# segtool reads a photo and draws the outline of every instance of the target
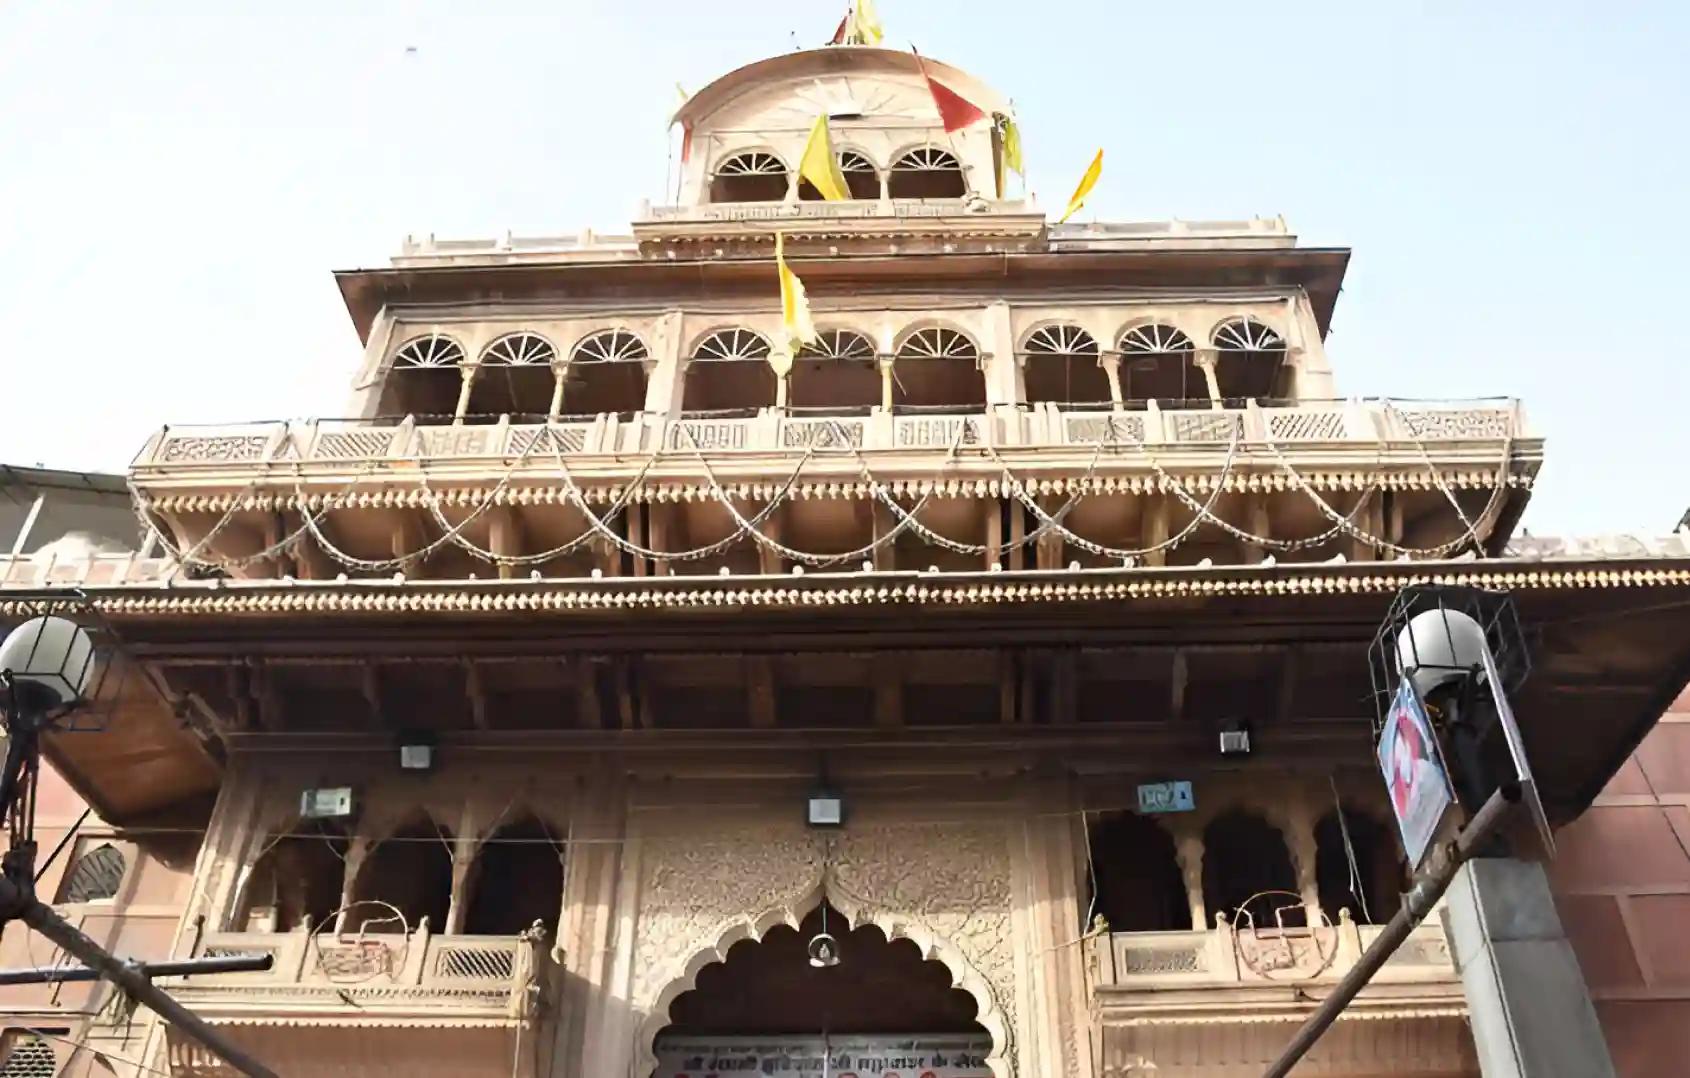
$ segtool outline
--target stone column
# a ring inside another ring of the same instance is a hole
[[[1182,823],[1176,827],[1176,854],[1186,892],[1191,918],[1192,931],[1205,931],[1213,927],[1209,920],[1203,890],[1203,865],[1204,847],[1201,831],[1192,824]]]
[[[988,408],[999,406],[1013,406],[1018,400],[1018,376],[1015,344],[1008,303],[1000,300],[987,305],[982,323],[982,351],[989,354],[983,373],[985,381],[985,395]]]
[[[644,409],[646,413],[666,417],[679,414],[684,396],[684,364],[681,357],[685,324],[681,312],[673,311],[665,314],[657,323],[651,344],[651,353],[655,361],[647,381],[647,391]]]
[[[1105,355],[1100,358],[1099,363],[1107,375],[1113,410],[1119,411],[1124,408],[1124,396],[1120,376],[1120,365],[1121,361],[1119,355]]]
[[[1028,924],[1027,947],[1031,958],[1029,991],[1024,994],[1033,1011],[1026,1019],[1032,1043],[1021,1048],[1018,1073],[1026,1078],[1090,1078],[1094,1074],[1089,1034],[1088,994],[1085,976],[1084,901],[1078,890],[1079,869],[1086,855],[1078,846],[1072,812],[1076,807],[1065,776],[1043,775],[1029,781],[1024,800],[1024,841],[1021,845],[1025,878],[1024,906]]]
[[[1202,348],[1196,350],[1193,362],[1203,372],[1212,407],[1219,409],[1223,407],[1222,396],[1218,382],[1217,367],[1217,350],[1210,348]]]
[[[473,382],[479,369],[479,363],[467,362],[460,368],[461,374],[461,381],[460,394],[455,407],[452,423],[454,426],[462,424],[466,414],[472,390]]]
[[[1449,889],[1442,916],[1451,951],[1464,985],[1474,1040],[1483,1078],[1610,1078],[1616,1073],[1579,966],[1560,922],[1542,866],[1510,858],[1478,858],[1461,867]]]

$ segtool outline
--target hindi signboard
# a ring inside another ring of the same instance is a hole
[[[1399,827],[1399,833],[1411,868],[1416,870],[1455,800],[1437,740],[1423,705],[1410,680],[1402,678],[1377,746],[1378,762]]]
[[[1195,807],[1192,782],[1178,781],[1144,784],[1137,786],[1138,811],[1142,814],[1148,814],[1193,811]]]
[[[992,1044],[986,1035],[929,1035],[754,1037],[663,1037],[656,1044],[658,1063],[655,1078],[865,1078],[993,1078],[985,1061]]]

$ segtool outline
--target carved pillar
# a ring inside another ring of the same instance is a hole
[[[454,426],[461,425],[466,414],[471,394],[473,382],[479,369],[479,363],[467,362],[461,368],[461,382],[460,393],[455,408],[452,422]]]
[[[892,410],[894,402],[894,388],[893,371],[894,357],[890,354],[885,354],[876,358],[881,381],[881,408],[889,412]]]
[[[1218,409],[1223,407],[1221,391],[1218,383],[1217,366],[1217,354],[1216,349],[1205,348],[1196,350],[1194,364],[1203,372],[1212,407]]]
[[[982,327],[982,351],[988,356],[984,361],[985,396],[988,407],[1003,405],[1013,406],[1020,398],[1018,390],[1019,380],[1014,338],[1009,305],[1001,300],[987,305]]]
[[[632,955],[637,920],[639,843],[628,827],[628,789],[622,775],[606,774],[583,780],[576,796],[569,875],[558,942],[565,973],[557,1032],[557,1073],[568,1075],[630,1075],[638,1016],[631,1013]]]
[[[681,357],[685,324],[681,312],[673,311],[665,314],[655,326],[651,348],[654,364],[649,373],[644,412],[666,417],[679,414],[684,395],[684,364]]]
[[[564,397],[564,390],[567,372],[567,365],[562,362],[556,362],[551,366],[554,378],[554,387],[548,410],[548,421],[555,422],[562,413]]]
[[[1027,922],[1025,950],[1031,957],[1026,997],[1030,1012],[1023,1020],[1031,1038],[1019,1056],[1021,1078],[1092,1078],[1094,1063],[1091,1048],[1088,988],[1085,975],[1084,898],[1079,891],[1080,868],[1086,856],[1077,841],[1071,813],[1077,808],[1065,777],[1053,775],[1030,780],[1024,801],[1023,839],[1017,859],[1024,879],[1021,906]]]
[[[1317,873],[1317,850],[1314,829],[1314,814],[1301,790],[1276,814],[1275,823],[1282,827],[1296,877],[1296,888],[1303,902],[1310,925],[1317,924],[1320,914],[1320,906]]]
[[[1108,379],[1112,408],[1117,411],[1122,410],[1124,406],[1124,395],[1120,375],[1120,357],[1116,355],[1102,355],[1098,363],[1104,370]]]
[[[1204,846],[1201,832],[1194,825],[1182,823],[1176,830],[1176,853],[1187,897],[1193,931],[1204,931],[1212,927],[1209,922],[1203,890],[1203,866]]]

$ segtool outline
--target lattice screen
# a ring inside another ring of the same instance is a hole
[[[4,1060],[0,1064],[0,1078],[52,1078],[57,1072],[57,1058],[51,1044],[43,1038],[30,1034],[19,1034],[8,1037],[4,1044]]]

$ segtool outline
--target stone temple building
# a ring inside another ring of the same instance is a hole
[[[724,74],[677,114],[689,146],[676,183],[622,234],[409,241],[388,266],[336,275],[364,355],[332,420],[159,428],[127,476],[149,549],[7,562],[6,587],[77,586],[121,637],[132,662],[117,705],[100,729],[52,735],[51,760],[148,879],[150,935],[110,938],[145,957],[271,954],[271,970],[169,981],[175,995],[286,1076],[679,1078],[732,1073],[970,1078],[1256,1076],[1396,910],[1405,870],[1373,755],[1366,645],[1395,592],[1425,580],[1512,591],[1535,653],[1533,675],[1516,702],[1551,820],[1575,819],[1612,778],[1690,673],[1690,557],[1682,538],[1615,545],[1510,541],[1544,459],[1544,441],[1516,400],[1398,402],[1354,396],[1326,342],[1350,252],[1301,245],[1281,219],[1058,224],[1003,182],[1003,129],[989,120],[946,134],[914,56],[842,45],[780,55]],[[1352,1077],[1478,1075],[1464,986],[1437,917],[1422,925],[1318,1045],[1302,1073]],[[71,1074],[233,1074],[182,1035],[92,989],[54,1020],[62,1038],[17,1041]],[[773,255],[777,232],[810,297],[819,337],[788,358]],[[824,200],[796,164],[824,114],[851,198]],[[989,115],[1011,111],[1002,91],[932,60],[926,73]],[[95,864],[69,902],[130,902]]]

